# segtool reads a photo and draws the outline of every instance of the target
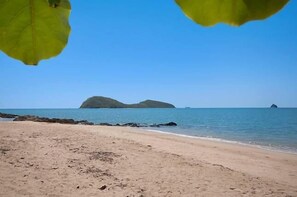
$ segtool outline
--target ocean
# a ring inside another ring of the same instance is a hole
[[[228,109],[221,108],[217,109],[213,108],[209,109],[203,108],[188,108],[186,109],[178,108],[176,109],[0,109],[0,112],[5,113],[21,115],[34,115],[52,118],[69,118],[77,120],[87,120],[96,123],[126,123],[131,122],[147,124],[175,122],[179,125],[175,127],[145,128],[148,132],[153,131],[167,132],[192,137],[207,138],[211,140],[215,140],[224,141],[232,143],[239,143],[286,152],[297,153],[297,108],[280,108],[276,109],[264,108],[232,108]]]

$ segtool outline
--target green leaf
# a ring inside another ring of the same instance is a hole
[[[190,18],[199,24],[206,26],[212,26],[218,23],[224,23],[236,26],[238,26],[252,20],[261,20],[266,18],[274,14],[284,7],[290,0],[176,0],[176,2],[182,9],[185,14]]]
[[[70,31],[70,28],[68,20],[71,8],[69,0],[0,0],[0,49],[8,55],[22,61],[26,64],[33,65],[37,65],[40,60],[50,58],[59,54],[67,44]]]

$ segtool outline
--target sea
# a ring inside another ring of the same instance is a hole
[[[225,108],[177,108],[175,109],[0,109],[0,112],[5,113],[21,115],[34,115],[51,118],[65,118],[79,120],[87,120],[96,123],[127,123],[131,122],[145,124],[155,124],[171,122],[176,122],[178,127],[143,128],[148,132],[164,132],[187,137],[200,138],[211,140],[242,144],[250,146],[255,146],[267,149],[292,153],[297,155],[297,108]],[[0,121],[10,121],[1,118]]]

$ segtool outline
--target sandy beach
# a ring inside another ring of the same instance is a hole
[[[266,150],[252,147],[205,140],[194,139],[166,134],[151,132],[136,128],[71,125],[25,122],[0,122],[0,196],[134,196],[270,196],[297,196],[297,155]]]

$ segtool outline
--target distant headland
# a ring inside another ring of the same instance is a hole
[[[84,101],[80,107],[81,108],[175,108],[175,106],[169,103],[162,102],[158,101],[150,100],[146,100],[136,104],[125,104],[111,98],[100,96],[94,96],[90,98],[89,98],[85,101]]]
[[[272,104],[270,108],[277,108],[279,107],[275,104]]]

